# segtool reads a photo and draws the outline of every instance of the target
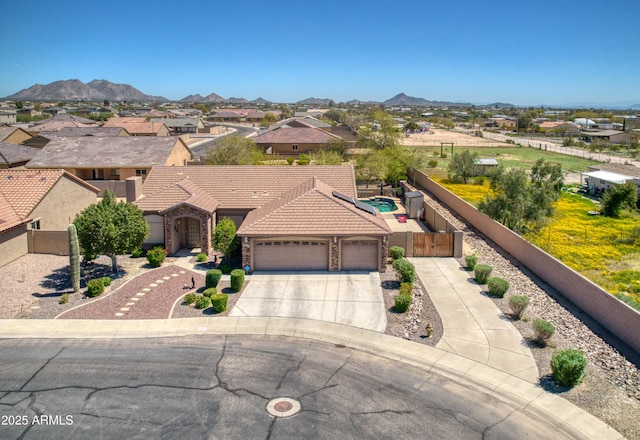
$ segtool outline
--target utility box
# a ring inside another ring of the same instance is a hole
[[[421,192],[417,191],[414,191],[405,193],[405,198],[404,202],[406,211],[408,218],[414,219],[419,218],[422,211],[424,207],[424,196]]]

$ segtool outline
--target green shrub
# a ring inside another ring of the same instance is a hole
[[[474,185],[483,186],[485,181],[484,177],[482,176],[478,176],[480,177],[476,177],[473,182]]]
[[[478,259],[476,255],[474,254],[473,254],[465,257],[466,265],[467,269],[471,271],[474,270],[475,265],[476,266]]]
[[[226,310],[227,304],[228,296],[224,294],[216,294],[212,295],[210,299],[211,299],[212,307],[215,312],[218,313],[224,312]]]
[[[64,304],[68,303],[69,297],[70,296],[66,293],[64,294],[62,294],[59,300],[59,304]]]
[[[213,270],[209,270],[206,272],[205,281],[205,288],[217,287],[218,284],[222,276],[222,271],[218,269],[211,269]]]
[[[486,282],[488,289],[490,295],[498,297],[503,298],[509,289],[510,286],[508,281],[504,279],[497,277],[489,277]]]
[[[427,164],[430,168],[435,168],[438,164],[438,162],[439,161],[431,159],[433,160],[429,160]]]
[[[474,269],[475,279],[478,284],[486,284],[487,280],[491,273],[493,269],[491,266],[484,264],[475,264]]]
[[[195,308],[200,309],[204,309],[210,306],[211,305],[211,301],[209,297],[203,296],[199,296],[199,294],[196,298],[195,303]]]
[[[294,163],[295,159],[292,157],[288,157],[287,156],[286,161],[288,165],[292,165]]]
[[[144,255],[144,252],[142,248],[137,248],[132,251],[131,256],[134,258],[138,258]]]
[[[546,345],[547,341],[551,338],[555,331],[553,324],[548,321],[542,319],[536,318],[532,324],[534,331],[535,336],[535,340],[541,345]]]
[[[551,360],[551,367],[555,381],[561,386],[572,387],[580,383],[584,375],[584,371],[586,367],[587,361],[584,355],[580,350],[572,349],[566,349],[554,353]]]
[[[307,165],[311,162],[310,161],[309,159],[299,159],[297,163],[299,164],[297,165]]]
[[[147,252],[146,256],[149,263],[152,267],[160,267],[165,259],[167,255],[167,251],[160,246],[156,246]]]
[[[110,277],[106,276],[107,277],[103,277],[102,280],[103,285],[106,287],[110,286],[112,282],[112,279]]]
[[[210,287],[212,288],[208,288],[203,291],[202,295],[209,298],[213,295],[217,294],[217,289],[214,287]]]
[[[199,253],[196,258],[196,261],[199,262],[205,262],[209,259],[208,258],[207,254],[203,253]]]
[[[410,262],[404,258],[401,258],[393,261],[392,266],[397,273],[400,283],[413,283],[415,278],[415,266]]]
[[[401,283],[400,287],[399,292],[401,295],[404,294],[412,295],[413,287],[413,283]]]
[[[230,285],[231,289],[235,292],[239,292],[242,288],[244,284],[245,272],[241,269],[236,269],[231,271],[230,280]]]
[[[393,246],[389,248],[389,252],[392,259],[392,260],[396,260],[404,257],[405,249],[399,246]]]
[[[399,313],[403,313],[407,311],[410,306],[412,302],[412,297],[411,295],[403,294],[398,294],[395,299],[394,310]]]
[[[639,311],[640,311],[640,303],[630,296],[623,293],[616,293],[615,296],[622,301]]]
[[[228,274],[232,271],[232,267],[228,264],[222,264],[219,266],[219,270],[224,274]]]
[[[512,311],[515,318],[520,319],[524,313],[525,309],[526,309],[530,302],[529,297],[522,295],[516,295],[509,298],[509,305]]]
[[[195,293],[188,293],[190,294],[186,294],[184,298],[184,303],[188,305],[192,304],[196,302],[197,296]]]
[[[94,297],[100,295],[104,290],[104,286],[102,278],[96,278],[98,279],[93,279],[88,281],[87,283],[87,287],[86,296],[89,297]]]

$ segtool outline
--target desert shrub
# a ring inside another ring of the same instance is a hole
[[[520,319],[524,313],[525,309],[526,309],[530,302],[529,297],[522,295],[514,295],[509,298],[509,305],[512,311],[515,318]]]
[[[475,279],[478,284],[486,284],[487,280],[491,273],[493,268],[491,266],[484,264],[475,264],[474,269]]]
[[[197,296],[195,293],[188,293],[190,294],[186,294],[184,298],[184,303],[188,305],[192,304],[196,302]]]
[[[399,246],[393,246],[389,248],[390,255],[393,261],[404,257],[405,249]]]
[[[536,318],[532,324],[535,336],[535,340],[540,344],[544,346],[554,333],[555,332],[555,328],[551,322],[542,319]]]
[[[66,293],[64,294],[62,294],[59,300],[59,304],[64,304],[68,303],[69,297],[70,296]]]
[[[205,262],[208,260],[208,256],[204,253],[199,253],[196,258],[196,261],[199,262]]]
[[[399,313],[403,313],[407,311],[410,306],[412,302],[412,297],[411,295],[403,294],[398,294],[395,299],[394,310]]]
[[[232,267],[230,265],[225,263],[226,264],[222,264],[219,266],[219,270],[224,274],[228,274],[232,271]]]
[[[489,293],[493,296],[503,298],[509,289],[510,286],[508,281],[504,279],[497,277],[488,277],[487,280],[487,285]]]
[[[402,282],[400,286],[399,292],[401,295],[404,294],[412,295],[413,287],[413,283]]]
[[[485,182],[485,180],[483,176],[477,176],[473,181],[473,183],[474,185],[483,186]]]
[[[102,278],[102,282],[105,287],[111,286],[112,280],[110,277],[106,276]]]
[[[639,311],[640,311],[640,302],[637,301],[631,297],[623,293],[616,293],[615,296],[622,301]]]
[[[167,255],[167,251],[160,246],[156,246],[147,252],[146,256],[149,263],[152,267],[160,267],[165,259]]]
[[[294,163],[295,159],[292,157],[288,157],[287,156],[286,161],[288,165],[292,165]]]
[[[241,269],[236,269],[231,271],[230,282],[231,289],[235,292],[239,292],[242,288],[244,284],[245,272]]]
[[[205,277],[205,288],[216,288],[222,276],[222,271],[218,269],[207,270]]]
[[[400,283],[413,283],[415,276],[415,266],[410,262],[404,258],[401,258],[393,261],[392,266],[397,273]]]
[[[224,294],[216,294],[212,295],[210,299],[211,299],[212,307],[215,312],[218,313],[224,312],[226,310],[227,304],[228,296]]]
[[[440,157],[443,158],[447,158],[447,153],[444,153],[444,152],[440,154]]]
[[[581,350],[567,349],[554,353],[551,360],[551,367],[554,379],[559,385],[567,387],[572,387],[580,383],[583,377],[587,362],[587,360]]]
[[[144,254],[144,252],[142,248],[137,248],[132,251],[131,256],[134,258],[139,258],[143,256]]]
[[[478,260],[477,255],[473,254],[465,257],[466,265],[467,269],[471,271],[473,270],[476,265]]]
[[[214,287],[209,287],[211,288],[207,288],[203,291],[202,295],[209,298],[214,295],[217,294],[217,289]]]
[[[429,167],[434,168],[438,165],[439,162],[437,160],[431,159],[433,160],[429,160],[427,164]]]
[[[100,295],[104,290],[104,286],[102,278],[96,278],[98,279],[94,279],[87,281],[87,287],[86,296],[89,297],[94,297]]]
[[[196,296],[195,304],[195,308],[200,309],[204,309],[210,306],[211,305],[211,301],[209,297],[203,296]]]

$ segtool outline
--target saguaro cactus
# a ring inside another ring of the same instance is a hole
[[[79,245],[76,227],[73,223],[68,226],[69,244],[69,255],[70,273],[72,285],[74,292],[80,291],[80,272],[79,249]]]

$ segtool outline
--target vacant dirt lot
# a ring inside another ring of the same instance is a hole
[[[454,131],[439,129],[432,129],[427,133],[411,134],[407,137],[402,138],[403,145],[408,146],[435,146],[440,147],[442,142],[453,142],[455,146],[477,147],[490,146],[506,146],[508,144],[465,134]]]

